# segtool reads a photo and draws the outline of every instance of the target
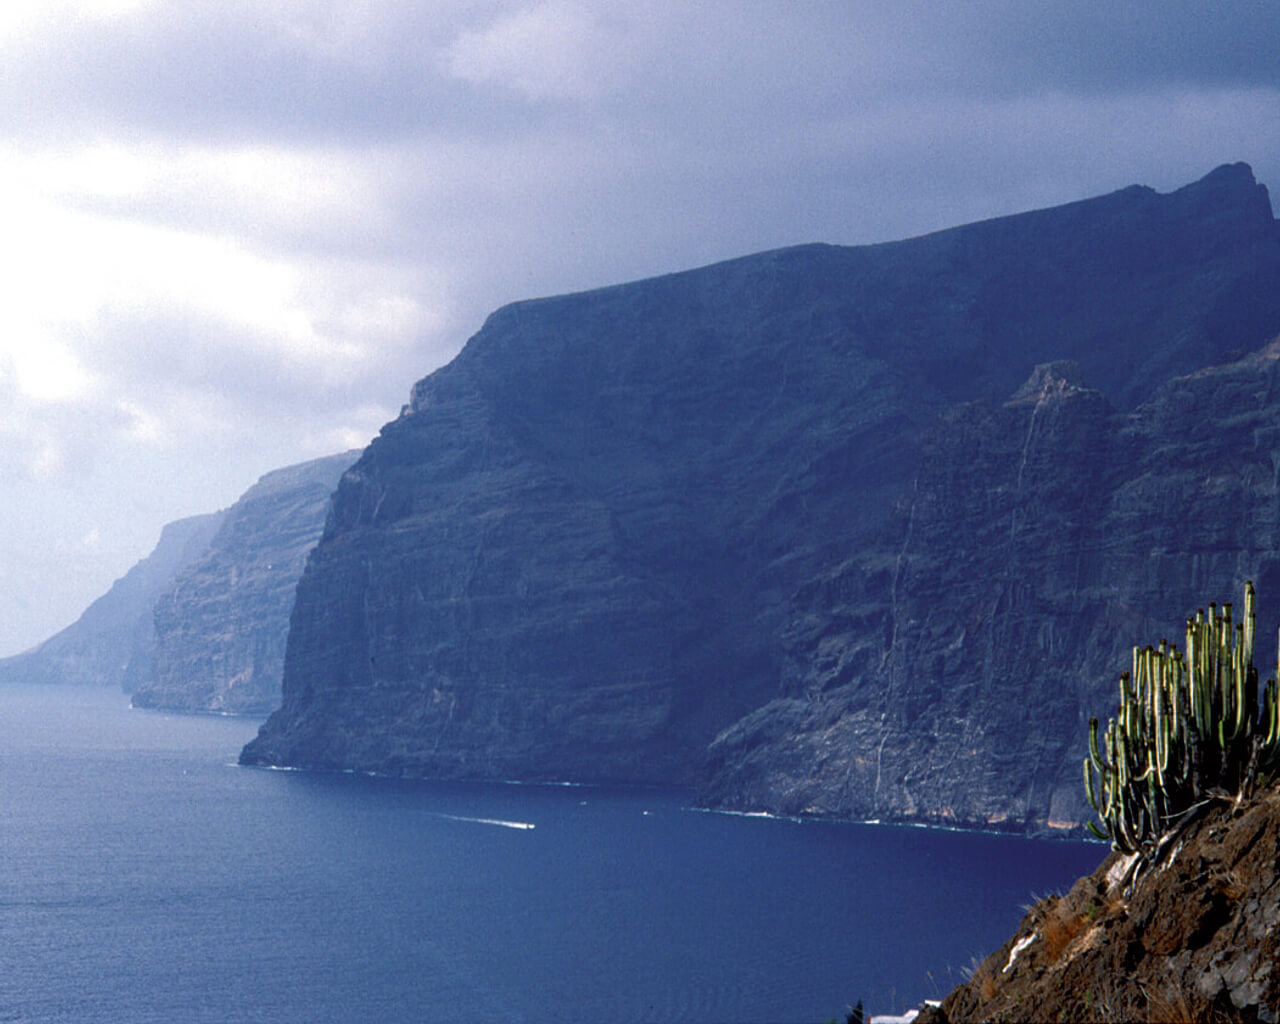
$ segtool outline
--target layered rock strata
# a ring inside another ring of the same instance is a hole
[[[1079,203],[868,248],[806,246],[586,294],[513,304],[495,313],[452,363],[417,384],[402,417],[386,426],[339,486],[325,532],[300,582],[284,671],[284,703],[242,755],[245,762],[374,770],[403,775],[694,783],[702,777],[708,743],[718,734],[706,798],[720,805],[1019,824],[1075,816],[1079,802],[1061,796],[1073,730],[1112,670],[1117,623],[1138,631],[1188,593],[1233,586],[1250,565],[1232,544],[1195,540],[1198,569],[1182,570],[1173,465],[1139,434],[1116,430],[1171,377],[1227,361],[1280,332],[1280,238],[1265,191],[1240,164],[1166,196],[1138,187]],[[1131,574],[1170,585],[1156,606],[1120,602],[1093,610],[1088,597],[1130,587]],[[1051,369],[1009,408],[1001,404],[1041,363],[1073,360],[1091,392]],[[1238,537],[1238,512],[1208,501],[1206,527],[1213,537]],[[1124,487],[1126,453],[1163,462],[1145,484]],[[1128,538],[1099,536],[1095,497]],[[1172,546],[1161,570],[1146,564],[1153,533]],[[1199,422],[1185,447],[1218,445],[1218,431]],[[966,579],[965,564],[999,574]],[[1247,479],[1261,495],[1272,479]],[[1035,575],[1050,562],[1052,586]]]
[[[925,440],[917,478],[879,541],[800,590],[785,637],[784,694],[720,735],[711,748],[712,775],[702,795],[713,806],[863,818],[905,819],[1033,831],[1075,828],[1089,817],[1079,776],[1089,715],[1114,713],[1116,677],[1129,664],[1131,647],[1165,638],[1182,645],[1183,619],[1209,600],[1239,601],[1245,579],[1257,581],[1264,609],[1280,605],[1280,341],[1240,360],[1172,380],[1132,413],[1119,412],[1100,392],[1082,386],[1075,365],[1042,367],[1010,402],[965,404],[948,411]],[[1276,639],[1266,636],[1258,663],[1273,662]]]
[[[133,695],[134,706],[191,712],[265,715],[279,704],[286,641],[295,588],[309,553],[321,534],[331,495],[342,472],[353,463],[358,453],[348,452],[267,473],[232,506],[201,557],[175,578],[154,605],[154,665],[152,675]]]

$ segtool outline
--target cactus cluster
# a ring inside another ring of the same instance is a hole
[[[1132,670],[1121,674],[1118,717],[1109,721],[1101,737],[1097,718],[1090,720],[1089,755],[1083,763],[1086,794],[1104,827],[1090,821],[1090,830],[1123,852],[1149,852],[1162,834],[1205,798],[1217,794],[1240,795],[1250,790],[1259,774],[1270,775],[1280,770],[1280,698],[1275,677],[1261,691],[1252,661],[1256,621],[1254,586],[1245,584],[1243,618],[1234,623],[1232,604],[1211,605],[1187,620],[1185,654],[1162,639],[1158,648],[1134,648]]]

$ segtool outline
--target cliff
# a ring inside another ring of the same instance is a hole
[[[1079,776],[1088,718],[1111,710],[1116,679],[1139,640],[1180,636],[1180,620],[1209,595],[1228,601],[1252,578],[1265,600],[1280,593],[1280,340],[1236,361],[1170,380],[1132,413],[1119,412],[1100,392],[1083,386],[1075,365],[1042,366],[1010,402],[968,404],[946,411],[924,441],[918,475],[880,540],[799,591],[785,636],[784,695],[722,733],[711,747],[711,772],[702,797],[713,806],[863,818],[907,819],[1034,831],[1070,828],[1090,818]],[[1266,637],[1260,664],[1274,657],[1274,637]]]
[[[1043,898],[1030,909],[1013,937],[976,967],[969,981],[948,995],[937,1008],[925,1007],[916,1024],[965,1024],[971,1022],[1241,1021],[1275,1023],[1280,1015],[1280,791],[1273,787],[1242,807],[1221,799],[1172,842],[1158,862],[1130,879],[1131,858],[1110,854],[1091,876],[1079,880],[1066,895]]]
[[[285,663],[283,704],[241,756],[244,762],[359,769],[414,775],[690,783],[704,778],[707,745],[718,733],[707,799],[722,805],[1019,823],[1075,814],[1078,797],[1056,808],[1069,730],[1115,673],[1103,640],[1066,686],[1060,660],[1080,660],[1079,637],[1143,618],[1142,604],[1119,600],[1095,615],[1086,599],[1147,571],[1140,532],[1157,527],[1143,493],[1116,482],[1126,452],[1160,454],[1134,430],[1112,435],[1173,376],[1230,361],[1280,332],[1280,238],[1266,193],[1246,166],[1230,165],[1170,195],[1137,186],[1096,199],[874,247],[804,246],[585,294],[518,303],[494,313],[453,362],[417,384],[402,417],[387,425],[339,485],[323,537],[301,577]],[[1090,481],[1086,494],[1129,494],[1111,513],[1134,537],[1102,538],[1069,473]],[[1185,591],[1230,590],[1243,565],[1231,552],[1203,560]],[[1092,391],[1052,373],[1009,406],[1001,404],[1040,364],[1070,359]],[[1019,559],[1024,553],[1075,567],[1046,589]],[[1235,510],[1223,502],[1204,511],[1224,537],[1240,526]],[[962,579],[961,565],[999,564],[999,578]],[[912,739],[914,722],[940,735],[933,754]],[[1162,505],[1159,537],[1176,534],[1178,508]],[[984,740],[982,715],[998,704],[1003,715]],[[1084,607],[1091,626],[1069,629],[1064,619]],[[819,775],[817,790],[796,783],[806,770]],[[1274,471],[1248,486],[1274,486]],[[1115,563],[1112,548],[1139,560]]]
[[[92,603],[73,624],[27,652],[0,661],[0,682],[61,683],[119,686],[129,693],[151,677],[154,644],[151,613],[158,597],[180,572],[200,556],[221,524],[224,512],[181,519],[164,527],[154,550],[115,582],[107,593]]]
[[[357,452],[346,452],[267,473],[231,507],[201,556],[178,575],[154,603],[154,671],[133,695],[133,706],[195,712],[265,714],[279,704],[284,652],[295,587],[308,555],[321,533],[331,494],[342,472],[356,460]]]

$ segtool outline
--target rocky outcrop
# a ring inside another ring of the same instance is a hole
[[[222,523],[224,512],[181,519],[164,527],[155,549],[112,585],[109,591],[91,604],[76,622],[29,651],[0,661],[0,682],[61,683],[119,686],[129,693],[151,678],[154,641],[151,616],[156,599],[179,573],[201,555]]]
[[[296,584],[309,552],[321,534],[330,496],[341,474],[359,453],[349,452],[267,473],[231,507],[200,559],[189,566],[156,601],[154,608],[155,657],[152,677],[133,694],[134,706],[194,712],[265,714],[278,705],[284,653]]]
[[[1138,187],[1080,203],[869,248],[805,246],[597,292],[514,304],[495,313],[452,363],[416,385],[403,416],[387,426],[339,485],[325,533],[299,583],[281,706],[242,755],[246,762],[373,770],[408,775],[687,782],[701,777],[708,741],[742,718],[715,746],[709,799],[721,804],[1008,823],[1075,816],[1078,798],[1057,807],[1072,728],[1114,667],[1104,638],[1072,676],[1079,639],[1145,623],[1142,603],[1088,604],[1132,576],[1183,586],[1172,555],[1154,575],[1141,542],[1178,537],[1180,509],[1149,504],[1172,498],[1169,468],[1127,489],[1115,477],[1127,453],[1161,462],[1160,451],[1125,419],[1171,376],[1228,361],[1280,332],[1280,238],[1266,192],[1240,164],[1166,196]],[[1212,546],[1183,590],[1197,594],[1247,567],[1231,546]],[[1118,540],[1100,533],[1091,496],[1110,501]],[[1040,365],[1064,359],[1079,369],[1049,368],[1008,406],[1001,404]],[[1003,714],[987,736],[981,715],[998,704]],[[1214,536],[1233,536],[1238,521],[1214,520]],[[1220,440],[1200,424],[1204,455]],[[1038,565],[1054,568],[1052,587],[1035,577]],[[926,750],[912,726],[939,739]]]
[[[1273,788],[1240,807],[1221,799],[1181,834],[1157,863],[1133,877],[1132,858],[1112,853],[1090,877],[1080,879],[1065,896],[1046,897],[1030,909],[1014,936],[976,968],[968,982],[949,994],[938,1007],[925,1007],[916,1024],[963,1024],[969,1022],[1241,1021],[1274,1024],[1280,1017],[1280,790]]]
[[[1246,579],[1258,581],[1264,607],[1280,599],[1280,346],[1280,340],[1241,360],[1172,380],[1133,413],[1120,413],[1098,392],[1081,386],[1076,367],[1044,367],[1006,404],[972,403],[947,412],[925,442],[919,473],[894,522],[878,543],[800,591],[786,637],[785,694],[718,736],[703,797],[714,806],[864,818],[909,819],[1020,830],[1075,829],[1090,817],[1079,778],[1088,717],[1113,711],[1115,681],[1136,643],[1181,639],[1183,617],[1210,599],[1237,600]],[[1267,636],[1260,664],[1275,657],[1274,637]]]

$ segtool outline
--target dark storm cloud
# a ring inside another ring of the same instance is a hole
[[[605,82],[596,110],[627,123],[660,123],[678,135],[719,134],[747,122],[775,124],[777,114],[802,122],[848,113],[889,96],[1007,97],[1053,91],[1092,95],[1170,87],[1280,87],[1274,40],[1280,36],[1280,6],[1264,3],[1034,3],[998,0],[983,3],[588,5],[599,35],[616,42],[616,54],[580,53],[581,77]],[[52,131],[105,124],[188,139],[363,142],[434,136],[465,138],[524,132],[571,118],[574,97],[520,94],[500,84],[479,88],[450,74],[449,50],[526,10],[558,5],[474,4],[469,5],[187,3],[154,6],[129,19],[69,24],[9,46],[2,89],[10,122]]]
[[[447,43],[455,18],[427,18],[398,7],[351,5],[194,2],[150,7],[135,16],[107,21],[81,20],[30,36],[9,47],[2,90],[13,126],[65,135],[113,124],[117,129],[186,140],[270,140],[276,143],[340,140],[347,144],[446,129],[457,132],[503,125],[502,109],[438,74],[429,64],[434,50]]]
[[[1059,151],[1089,134],[1093,163],[1123,170],[1126,151],[1167,149],[1162,133],[1185,129],[1165,112],[1204,95],[1280,88],[1280,64],[1269,52],[1280,33],[1280,5],[1171,3],[989,3],[430,4],[208,3],[157,5],[125,18],[32,35],[10,50],[0,88],[11,127],[69,137],[92,135],[173,145],[267,146],[311,153],[316,166],[347,153],[378,167],[367,179],[353,181],[348,214],[284,223],[272,208],[235,209],[218,189],[154,191],[110,199],[114,214],[163,222],[228,225],[269,245],[410,256],[438,238],[465,249],[483,235],[478,219],[515,236],[614,221],[669,232],[673,243],[739,222],[720,247],[699,246],[688,259],[811,237],[856,241],[892,236],[896,212],[911,233],[930,226],[914,213],[913,181],[938,194],[936,227],[947,225],[946,194],[964,211],[992,212],[972,199],[973,184],[1048,175],[1061,183],[1020,189],[1013,201],[1060,201],[1074,189],[1117,188],[1140,177],[1107,177],[1088,170],[1091,155]],[[1236,158],[1268,166],[1274,139],[1174,161],[1163,187]],[[861,204],[877,213],[872,224],[826,213]],[[904,197],[884,207],[898,182]],[[752,223],[768,227],[755,243]]]
[[[567,246],[620,250],[608,264],[627,274],[629,244],[678,265],[796,240],[870,241],[1142,181],[1166,188],[1241,158],[1268,169],[1276,140],[1224,138],[1213,152],[1169,146],[1165,134],[1187,129],[1167,112],[1205,95],[1278,88],[1280,65],[1268,51],[1280,32],[1280,5],[1169,3],[989,3],[430,4],[204,3],[153,6],[132,17],[33,36],[9,55],[0,90],[27,131],[159,140],[165,145],[270,146],[311,154],[316,167],[349,153],[375,170],[353,181],[346,212],[331,204],[322,218],[283,217],[272,206],[244,206],[207,182],[110,199],[115,215],[199,227],[223,225],[276,249],[435,257],[542,236]],[[1162,181],[1143,170],[1142,152],[1161,154]],[[1241,105],[1216,104],[1228,126],[1239,122]],[[1008,204],[981,201],[990,190],[1005,194]]]
[[[1275,4],[1252,2],[1210,4],[1189,0],[1111,4],[1082,2],[1032,3],[1003,0],[991,3],[950,5],[913,5],[907,10],[921,21],[934,21],[928,33],[939,40],[957,40],[957,50],[971,58],[976,79],[1005,94],[1040,88],[1093,94],[1174,86],[1215,88],[1280,87],[1280,62],[1276,58],[1275,41],[1280,30],[1280,9]]]

